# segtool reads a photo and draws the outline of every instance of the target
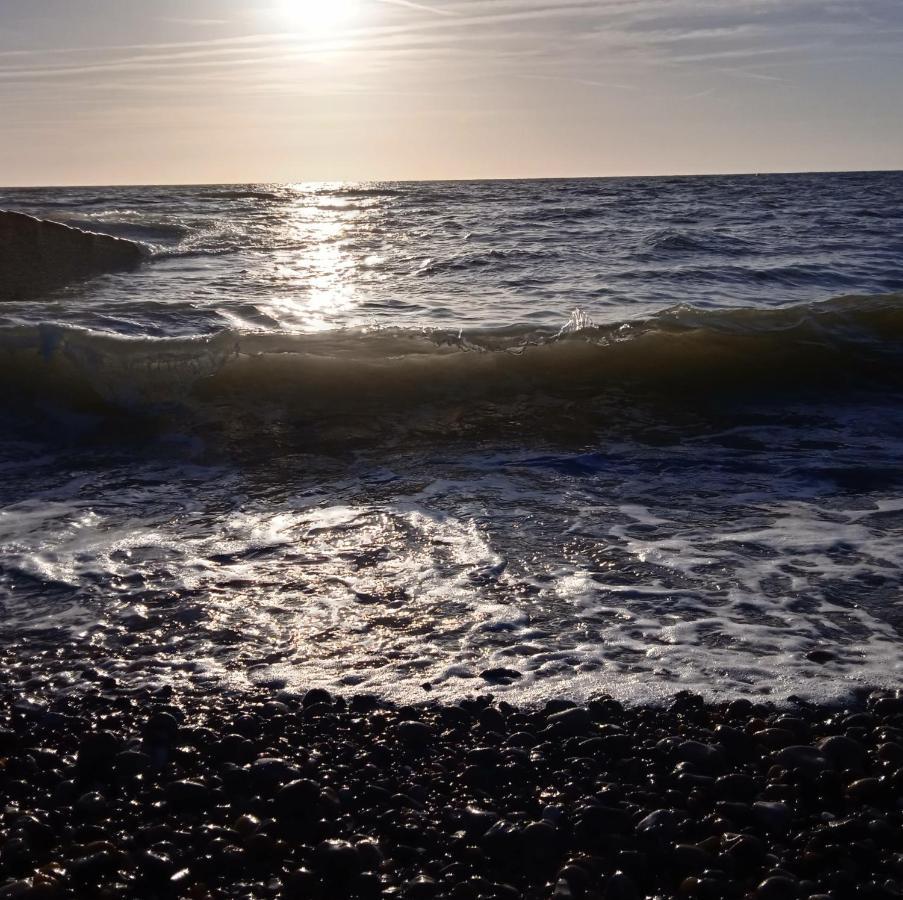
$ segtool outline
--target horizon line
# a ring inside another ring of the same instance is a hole
[[[783,175],[801,175],[890,174],[903,173],[903,168],[877,168],[774,170],[707,172],[680,172],[645,174],[522,176],[490,176],[405,179],[393,178],[324,179],[274,181],[269,180],[225,181],[198,182],[194,181],[176,182],[129,182],[35,183],[0,185],[0,190],[42,190],[65,189],[216,187],[235,187],[252,185],[289,186],[302,184],[317,185],[335,184],[346,185],[374,183],[384,184],[477,183],[504,182],[603,180],[736,177],[749,177]]]

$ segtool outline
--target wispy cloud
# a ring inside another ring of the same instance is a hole
[[[232,24],[231,20],[225,19],[199,18],[165,17],[159,17],[159,21],[188,27],[196,27],[200,28],[209,27],[227,26]]]
[[[639,78],[660,82],[662,71],[722,73],[750,81],[775,82],[787,79],[790,66],[799,70],[823,59],[898,53],[903,36],[903,5],[896,0],[747,0],[743,4],[712,0],[508,0],[452,0],[421,3],[416,0],[372,0],[370,22],[314,40],[308,35],[276,30],[194,40],[160,40],[132,44],[19,48],[0,51],[0,78],[7,84],[85,79],[105,73],[118,78],[144,77],[143,90],[150,91],[172,71],[184,72],[186,92],[190,92],[193,79],[221,71],[224,84],[232,67],[239,67],[246,78],[252,70],[258,84],[268,81],[276,67],[340,57],[350,73],[381,71],[389,78],[435,74],[442,60],[448,79],[471,77],[462,70],[466,63],[476,78],[540,79],[617,90],[635,90]],[[228,20],[187,16],[157,20],[212,29]],[[378,8],[395,7],[399,15],[376,16]],[[370,83],[373,90],[387,89],[385,84]]]
[[[455,12],[451,10],[447,9],[415,2],[412,0],[379,0],[382,4],[397,6],[442,16],[454,16]]]
[[[585,86],[623,91],[634,91],[638,89],[638,85],[618,82],[595,80],[576,76],[543,74],[533,73],[518,73],[518,77],[523,79],[548,81],[557,82],[563,82]]]

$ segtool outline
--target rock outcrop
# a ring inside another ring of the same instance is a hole
[[[146,257],[141,245],[130,241],[84,231],[58,223],[39,219],[19,213],[0,210],[0,301],[21,300],[38,298],[57,288],[104,273],[134,268]]]

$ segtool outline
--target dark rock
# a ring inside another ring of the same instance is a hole
[[[573,896],[581,897],[590,886],[592,880],[590,872],[583,866],[573,862],[565,866],[559,871],[557,883],[565,882]]]
[[[691,763],[706,772],[720,771],[725,767],[724,751],[718,746],[706,744],[696,741],[684,741],[677,746],[677,754],[679,758]]]
[[[374,710],[378,704],[378,699],[375,695],[369,694],[357,694],[352,697],[349,705],[352,712],[356,714],[365,714]]]
[[[438,889],[438,883],[432,878],[425,875],[420,875],[412,880],[405,886],[403,894],[406,900],[431,900],[437,895]]]
[[[700,873],[711,865],[713,861],[712,854],[699,846],[690,844],[678,844],[673,848],[672,857],[672,863],[677,871],[683,875],[691,875]]]
[[[310,869],[302,868],[293,871],[284,878],[284,894],[290,900],[305,900],[316,895],[318,880],[315,874]]]
[[[145,725],[145,729],[148,734],[163,735],[176,735],[180,724],[179,720],[174,713],[166,710],[156,710],[150,714]]]
[[[488,707],[480,712],[478,717],[481,727],[489,731],[493,731],[500,734],[505,734],[507,730],[507,723],[505,717],[499,710],[494,707]]]
[[[211,790],[198,781],[186,780],[171,782],[166,788],[166,797],[172,807],[182,812],[202,812],[208,808],[212,800]]]
[[[341,840],[328,840],[319,844],[315,851],[313,859],[315,870],[319,872],[328,880],[340,882],[346,882],[362,871],[360,858],[355,847],[347,841]]]
[[[730,703],[727,708],[727,715],[734,719],[746,718],[752,713],[753,705],[750,700],[743,698],[738,698]]]
[[[539,738],[533,733],[523,731],[519,731],[510,735],[506,740],[506,744],[509,746],[530,749],[536,746],[539,742]]]
[[[117,857],[111,852],[105,850],[80,857],[71,864],[70,869],[73,880],[79,885],[95,885],[103,879],[112,875],[117,871],[118,867]]]
[[[15,732],[11,729],[0,727],[0,753],[8,753],[16,749],[18,745],[18,738]]]
[[[114,760],[114,768],[117,773],[121,775],[128,776],[136,775],[146,771],[151,768],[152,764],[151,758],[148,754],[138,751],[128,750],[117,754]]]
[[[879,745],[876,751],[876,756],[880,761],[891,763],[897,765],[903,762],[903,744],[895,742],[887,742]]]
[[[633,880],[627,875],[622,872],[616,872],[608,881],[605,888],[604,896],[604,900],[640,900],[641,895]]]
[[[797,739],[795,734],[791,730],[783,728],[768,728],[757,731],[754,735],[755,739],[766,747],[776,750],[791,747]]]
[[[715,790],[716,796],[729,801],[749,802],[757,796],[759,788],[754,779],[750,776],[738,773],[733,773],[718,778],[715,783]]]
[[[627,812],[619,808],[602,804],[593,804],[587,806],[579,807],[575,812],[575,818],[582,832],[588,836],[595,836],[601,834],[626,834],[634,830],[631,818]]]
[[[470,837],[475,837],[483,835],[494,825],[498,822],[498,816],[492,812],[473,806],[469,806],[460,813],[460,823]]]
[[[753,804],[752,811],[753,818],[768,830],[775,833],[784,833],[789,829],[792,819],[792,813],[788,806],[781,802],[769,802],[761,801]]]
[[[569,709],[575,708],[577,705],[574,701],[559,697],[548,699],[543,710],[544,714],[547,718],[559,712]]]
[[[330,703],[317,703],[303,707],[303,717],[305,721],[311,721],[332,715],[336,712]]]
[[[788,877],[780,876],[772,876],[767,878],[758,885],[755,896],[757,900],[795,900],[798,896],[798,882]]]
[[[13,212],[0,211],[0,301],[21,300],[39,297],[70,282],[86,279],[102,273],[134,268],[146,257],[140,246],[129,241],[83,231],[58,223],[39,219]]]
[[[556,826],[546,821],[532,822],[524,828],[521,834],[523,844],[526,854],[535,859],[547,859],[555,857],[560,853],[561,833]]]
[[[237,764],[249,763],[255,756],[255,745],[250,739],[238,734],[226,734],[214,748],[217,755],[221,760]]]
[[[853,801],[857,803],[874,804],[880,804],[887,796],[887,790],[877,778],[862,778],[851,783],[848,787],[846,792],[848,797]]]
[[[111,768],[114,759],[121,749],[121,741],[117,736],[107,730],[87,734],[80,742],[77,757],[77,765],[82,771],[93,772]]]
[[[266,757],[257,760],[250,766],[250,774],[253,781],[262,787],[267,787],[274,789],[300,778],[302,771],[282,758]]]
[[[320,688],[314,688],[307,691],[302,698],[302,706],[306,708],[316,705],[325,704],[331,704],[333,699],[331,694],[327,690]]]
[[[857,742],[845,736],[836,735],[825,738],[817,744],[818,750],[831,760],[838,767],[844,769],[861,767],[866,758],[865,748]]]
[[[833,764],[825,754],[813,747],[807,746],[789,746],[777,752],[774,757],[775,762],[788,769],[799,769],[811,775],[816,775],[821,772],[833,768]]]
[[[174,876],[178,868],[170,856],[165,853],[153,850],[145,850],[137,856],[137,864],[146,879],[158,883],[167,882]]]
[[[581,736],[586,734],[592,724],[592,719],[588,710],[582,707],[575,707],[556,712],[548,717],[549,729],[558,736]]]
[[[370,839],[366,839],[356,842],[355,848],[363,868],[374,871],[379,869],[383,864],[385,860],[385,856],[381,847],[377,841]]]
[[[309,819],[315,815],[321,794],[321,786],[315,781],[308,779],[298,779],[281,787],[275,795],[273,802],[274,814],[281,819]]]
[[[659,809],[643,818],[636,826],[636,831],[638,835],[667,839],[673,837],[676,833],[683,816],[677,809]]]
[[[760,867],[767,853],[767,847],[763,840],[753,834],[741,834],[725,840],[724,852],[732,861],[734,866],[742,870],[751,870]]]
[[[501,820],[495,823],[483,836],[480,843],[488,855],[503,862],[512,862],[522,856],[522,829],[517,825],[509,821]]]
[[[406,744],[413,747],[423,747],[427,745],[434,739],[435,733],[433,728],[427,724],[415,720],[401,721],[396,728],[396,732],[400,740]]]
[[[873,708],[874,712],[880,716],[888,716],[897,715],[903,713],[903,698],[899,697],[882,697],[875,702]]]
[[[480,673],[480,677],[485,680],[491,682],[505,684],[509,684],[513,681],[523,677],[522,673],[516,670],[500,667],[496,668],[488,669]]]
[[[91,818],[99,818],[105,815],[108,808],[108,804],[106,798],[101,794],[97,792],[90,792],[81,796],[75,804],[75,810],[83,816]]]

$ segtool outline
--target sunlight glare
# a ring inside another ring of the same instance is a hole
[[[279,15],[294,27],[321,34],[330,32],[350,22],[357,11],[359,0],[279,0],[277,7]]]

